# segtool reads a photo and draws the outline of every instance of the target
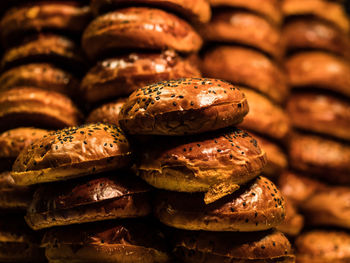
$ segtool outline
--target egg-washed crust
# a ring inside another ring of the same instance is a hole
[[[210,203],[215,201],[220,198],[237,190],[239,186],[251,180],[260,174],[267,162],[265,153],[258,145],[256,140],[247,133],[237,128],[231,128],[217,133],[208,134],[186,138],[177,138],[176,141],[166,138],[153,143],[149,151],[146,151],[142,154],[140,163],[137,168],[138,174],[150,184],[157,188],[181,192],[206,192],[204,201]]]
[[[122,7],[136,5],[145,5],[154,7],[158,8],[162,8],[180,15],[195,23],[205,23],[209,22],[211,15],[211,11],[210,6],[207,0],[190,0],[192,1],[184,0],[92,0],[90,5],[93,13],[97,16],[102,12],[111,11],[113,8],[118,9]]]
[[[19,155],[14,164],[12,175],[18,185],[27,185],[60,180],[64,180],[90,174],[94,174],[99,172],[128,167],[131,162],[131,152],[129,143],[120,128],[114,125],[98,124],[91,124],[78,127],[70,127],[50,134],[35,142]]]
[[[157,195],[155,205],[155,214],[162,223],[175,228],[190,230],[219,231],[229,231],[250,232],[266,230],[277,226],[283,222],[285,215],[284,200],[280,193],[272,182],[263,177],[259,177],[246,185],[236,192],[208,205],[203,200],[203,194],[195,194],[172,192],[161,192]]]
[[[117,101],[104,104],[90,112],[90,113],[85,122],[88,123],[98,123],[98,122],[102,123],[118,125],[119,123],[119,114],[121,110],[122,107],[127,99],[125,98],[121,98],[117,100]]]
[[[126,132],[131,134],[156,135],[181,135],[201,133],[218,129],[234,125],[242,121],[243,117],[248,113],[248,108],[247,101],[243,93],[236,87],[227,82],[215,79],[193,78],[180,79],[161,82],[144,87],[132,93],[121,110],[119,123]]]
[[[92,59],[98,57],[109,50],[132,49],[163,50],[167,48],[171,48],[178,52],[189,53],[198,51],[202,45],[202,40],[199,34],[195,31],[193,27],[184,20],[170,13],[157,9],[142,7],[131,7],[111,12],[98,17],[89,24],[84,33],[82,39],[82,46],[86,54]]]

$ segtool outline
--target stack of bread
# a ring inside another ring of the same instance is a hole
[[[135,167],[138,175],[151,185],[159,189],[155,196],[154,207],[155,216],[164,224],[169,227],[169,238],[172,242],[172,249],[176,257],[184,262],[254,262],[294,262],[290,244],[283,234],[273,229],[283,221],[285,215],[284,200],[272,182],[260,175],[266,163],[265,152],[260,148],[256,140],[247,133],[233,126],[241,122],[248,111],[247,99],[239,89],[227,82],[215,79],[197,78],[187,78],[175,80],[165,81],[147,86],[132,93],[121,109],[119,122],[123,130],[131,136],[136,137],[142,136],[142,146],[138,145],[140,157]]]
[[[292,93],[287,103],[287,111],[295,130],[289,141],[289,152],[290,166],[293,170],[282,175],[280,179],[280,185],[284,194],[294,201],[300,208],[305,217],[305,223],[312,228],[296,239],[297,255],[299,262],[347,262],[350,258],[350,232],[342,232],[338,228],[350,229],[349,211],[350,185],[350,88],[350,69],[349,20],[340,1],[314,0],[301,1],[295,0],[284,0],[282,8],[285,16],[285,22],[283,30],[283,43],[285,47],[285,64]],[[327,227],[327,230],[316,230],[321,227]]]
[[[202,45],[202,39],[195,29],[195,25],[205,23],[211,18],[210,6],[206,0],[190,1],[168,0],[164,1],[146,0],[91,0],[91,8],[95,18],[86,29],[82,38],[82,45],[85,52],[91,61],[95,64],[83,78],[80,89],[81,96],[85,101],[88,109],[95,108],[87,118],[87,122],[105,121],[116,124],[118,123],[116,117],[126,97],[130,95],[133,91],[143,86],[160,81],[188,77],[201,77],[196,61],[196,54]]]

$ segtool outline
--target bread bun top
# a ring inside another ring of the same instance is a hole
[[[126,100],[126,98],[121,98],[117,100],[118,101],[108,103],[101,106],[95,109],[91,112],[90,113],[86,120],[86,123],[98,123],[98,122],[111,124],[118,125],[119,116],[121,109],[124,104]]]
[[[124,105],[120,113],[120,124],[125,131],[132,134],[176,135],[194,134],[226,127],[233,125],[241,121],[248,111],[247,101],[243,93],[236,87],[227,82],[215,79],[193,78],[180,79],[161,82],[144,87],[132,93]],[[219,109],[223,115],[220,115]]]

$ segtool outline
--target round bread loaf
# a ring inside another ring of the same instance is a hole
[[[315,135],[299,134],[294,134],[290,139],[289,150],[290,164],[292,168],[311,175],[315,175],[316,177],[333,183],[346,184],[350,183],[350,179],[349,175],[350,171],[350,144],[320,137]]]
[[[329,51],[339,55],[349,57],[350,55],[350,48],[349,37],[336,27],[330,25],[325,21],[316,18],[304,17],[299,17],[289,21],[284,25],[282,33],[283,44],[286,51],[296,51],[308,49],[313,49]]]
[[[345,10],[341,4],[335,1],[321,0],[308,0],[304,1],[296,0],[284,0],[282,4],[282,9],[284,16],[312,16],[320,18],[336,26],[342,30],[346,33],[349,33],[350,26],[348,18]]]
[[[114,175],[100,177],[96,179],[84,178],[73,183],[69,181],[40,187],[34,194],[33,199],[25,217],[27,224],[32,228],[36,230],[49,227],[83,223],[120,218],[129,218],[146,216],[151,212],[150,199],[150,188],[140,179],[134,177],[134,175]]]
[[[48,30],[60,31],[76,33],[78,34],[83,31],[86,26],[89,22],[91,17],[89,6],[81,6],[80,1],[56,2],[47,1],[45,2],[33,3],[29,5],[22,5],[11,8],[5,13],[0,22],[0,30],[2,39],[5,46],[10,46],[12,41],[16,39],[21,38],[26,34],[37,33]]]
[[[46,256],[50,262],[74,262],[78,263],[89,262],[95,262],[108,263],[112,262],[135,263],[162,263],[169,262],[170,259],[167,253],[165,241],[161,232],[150,225],[150,224],[129,220],[126,222],[111,221],[98,224],[81,225],[54,229],[50,230],[45,234],[42,245],[46,248]]]
[[[315,93],[305,92],[303,93],[295,93],[288,99],[287,112],[290,117],[293,126],[305,130],[323,134],[350,141],[350,104],[349,100],[329,95],[313,92]],[[245,120],[250,116],[248,116]]]
[[[0,130],[2,131],[21,126],[31,126],[55,129],[77,125],[80,121],[82,117],[81,113],[67,96],[53,91],[44,90],[36,88],[24,87],[11,88],[13,89],[0,92]]]
[[[283,222],[285,214],[284,204],[284,200],[280,193],[272,182],[263,177],[259,177],[234,193],[208,205],[203,200],[203,194],[195,194],[172,192],[161,192],[156,196],[155,207],[155,215],[162,223],[175,228],[190,230],[221,231],[229,231],[250,232],[266,230],[277,226]]]
[[[83,126],[66,128],[50,134],[35,142],[20,153],[13,166],[12,175],[18,185],[28,185],[69,179],[89,174],[94,174],[99,172],[128,167],[131,161],[131,152],[129,143],[120,128],[114,125],[100,124],[91,124]]]
[[[245,117],[242,123],[238,125],[239,127],[253,131],[266,136],[270,138],[282,141],[287,137],[290,132],[291,128],[290,121],[287,114],[285,112],[280,106],[275,104],[264,96],[251,89],[241,88],[241,91],[246,95],[249,107],[249,113]]]
[[[75,77],[69,73],[51,64],[45,63],[32,63],[30,64],[24,65],[17,67],[11,69],[7,71],[0,75],[0,89],[1,91],[10,89],[16,87],[27,86],[50,90],[65,94],[69,96],[75,96],[79,85],[79,81]]]
[[[137,49],[160,50],[170,48],[180,52],[188,53],[197,51],[201,48],[202,40],[196,31],[185,21],[174,15],[158,9],[143,7],[131,7],[129,8],[121,9],[98,17],[92,21],[85,31],[82,38],[82,46],[87,55],[93,59],[102,56],[109,51],[124,49]]]
[[[243,0],[209,0],[210,3],[212,7],[231,7],[241,9],[245,9],[261,15],[270,20],[276,24],[280,24],[282,20],[282,15],[280,7],[280,1],[278,0],[251,0],[247,1]]]
[[[350,91],[348,87],[350,86],[350,64],[346,60],[324,52],[314,51],[316,52],[302,52],[295,55],[286,60],[285,66],[287,71],[289,82],[292,88],[299,89],[309,87],[330,90],[344,95],[350,97]]]
[[[185,17],[191,21],[195,23],[206,23],[210,20],[211,12],[210,6],[207,0],[197,0],[193,1],[181,0],[161,0],[163,1],[155,0],[92,0],[90,5],[93,13],[97,16],[99,14],[103,12],[107,12],[114,8],[118,9],[122,7],[136,5],[141,5],[157,7],[174,12],[179,15]]]
[[[291,246],[288,240],[281,232],[275,231],[264,231],[248,233],[242,233],[191,231],[178,231],[174,238],[174,255],[185,263],[218,263],[222,262],[263,263],[271,262],[288,263],[295,263],[295,258]]]
[[[214,79],[190,78],[166,81],[146,86],[132,93],[122,108],[119,118],[119,122],[121,126],[126,132],[132,134],[151,135],[181,135],[201,133],[218,129],[234,125],[242,121],[244,116],[248,113],[247,101],[243,93],[236,87],[227,82]]]
[[[27,39],[21,44],[7,50],[4,54],[1,63],[2,69],[7,69],[11,67],[34,62],[37,63],[44,62],[53,63],[78,73],[84,72],[85,68],[85,63],[81,56],[79,49],[74,42],[65,37],[51,34],[45,34],[43,35],[38,35]]]
[[[344,263],[350,261],[350,237],[349,233],[340,231],[315,230],[304,233],[297,238],[295,243],[296,249],[297,262],[304,263],[326,263],[330,262],[335,263]]]
[[[285,219],[282,224],[279,225],[275,228],[288,236],[293,237],[298,236],[304,226],[304,216],[297,211],[297,208],[295,204],[290,200],[286,198],[285,201]]]
[[[95,109],[91,112],[86,120],[86,123],[98,123],[98,122],[111,124],[118,125],[119,115],[122,107],[127,99],[125,98],[121,98],[114,102],[111,102],[103,105]]]
[[[329,187],[322,190],[316,191],[311,197],[306,200],[301,204],[301,208],[304,214],[309,225],[314,225],[333,226],[345,228],[350,229],[350,223],[349,219],[350,215],[350,206],[349,202],[350,198],[350,187]]]
[[[280,68],[264,55],[257,51],[243,47],[231,46],[218,46],[207,52],[204,56],[202,68],[203,75],[205,76],[224,79],[238,85],[246,86],[256,90],[264,94],[278,103],[282,103],[286,98],[289,92],[284,75]]]
[[[282,49],[280,39],[280,32],[278,27],[260,16],[250,12],[238,10],[223,9],[214,11],[211,21],[201,28],[201,34],[206,40],[210,41],[230,43],[236,43],[252,47],[262,51],[279,60],[282,54]]]
[[[240,185],[246,183],[259,175],[266,164],[266,157],[265,152],[260,149],[256,140],[247,133],[237,128],[232,128],[218,133],[201,135],[188,138],[178,138],[175,140],[169,140],[169,138],[159,139],[150,146],[148,151],[146,151],[142,154],[140,163],[137,168],[139,175],[150,184],[155,187],[172,191],[185,192],[206,192],[204,199],[205,203],[211,203],[224,196],[232,193],[238,189]]]
[[[132,54],[107,59],[99,63],[88,72],[83,79],[81,84],[80,91],[86,102],[92,104],[104,100],[124,96],[128,96],[134,91],[146,85],[158,82],[164,80],[168,80],[189,77],[200,77],[201,75],[198,68],[189,59],[185,59],[170,50],[159,53],[130,53]]]

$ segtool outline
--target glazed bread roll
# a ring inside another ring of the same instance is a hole
[[[104,60],[96,65],[86,74],[81,83],[80,92],[87,103],[92,104],[104,100],[124,96],[128,96],[134,91],[146,85],[165,80],[175,79],[189,77],[200,77],[201,75],[198,69],[190,59],[183,58],[171,50],[167,50],[160,53],[133,53]]]
[[[85,122],[88,123],[97,123],[101,122],[102,123],[107,123],[111,124],[118,125],[119,117],[120,112],[122,107],[127,99],[125,98],[121,98],[114,102],[111,102],[103,105],[93,110],[89,115]]]
[[[248,182],[260,174],[266,164],[266,157],[265,152],[261,150],[256,140],[247,133],[237,128],[230,128],[230,129],[212,134],[197,135],[192,137],[177,138],[177,140],[169,140],[169,138],[159,139],[155,142],[151,142],[152,146],[142,154],[140,163],[137,168],[139,175],[150,184],[157,188],[181,192],[206,192],[204,199],[205,203],[212,203],[220,198],[237,190],[239,186]]]
[[[333,91],[349,97],[350,95],[349,87],[350,83],[350,65],[348,61],[330,54],[323,52],[315,51],[313,52],[301,52],[287,59],[285,65],[287,72],[289,84],[295,89],[300,89],[308,87],[323,89]]]
[[[204,76],[224,79],[238,85],[246,86],[264,94],[276,102],[281,103],[285,100],[289,92],[284,74],[278,66],[266,56],[257,51],[243,47],[231,46],[218,46],[213,49],[205,53],[202,66],[202,71]]]
[[[28,185],[69,179],[85,175],[121,168],[125,168],[129,166],[131,161],[131,151],[129,143],[120,128],[114,125],[100,124],[90,124],[78,127],[71,127],[52,133],[35,142],[32,146],[27,148],[20,153],[13,166],[12,175],[18,185]]]
[[[291,263],[295,263],[295,257],[292,250],[291,245],[286,237],[281,232],[273,231],[264,231],[248,233],[244,233],[189,231],[177,232],[174,238],[174,252],[175,256],[184,262],[189,263],[196,263],[200,262],[205,263],[234,262],[250,263],[248,262],[261,263],[272,262]]]
[[[111,11],[113,8],[118,9],[122,7],[136,5],[143,5],[162,8],[166,10],[172,11],[181,16],[183,16],[195,23],[206,23],[210,20],[211,12],[210,6],[207,0],[196,0],[194,1],[180,0],[132,0],[92,0],[90,5],[93,12],[97,17],[98,13]]]
[[[206,40],[214,42],[237,43],[255,48],[275,58],[280,59],[282,50],[280,39],[280,31],[278,27],[260,16],[250,12],[232,9],[219,9],[214,11],[213,16],[210,22],[205,25],[201,28],[201,34]]]
[[[64,127],[78,125],[83,116],[69,97],[57,92],[28,87],[18,87],[4,91],[0,91],[0,129],[1,131],[22,126],[31,126],[55,129],[59,129]]]
[[[111,12],[98,17],[89,24],[84,33],[82,39],[82,46],[89,58],[94,59],[103,55],[108,51],[124,49],[137,49],[160,50],[170,48],[182,53],[189,53],[198,51],[201,47],[202,43],[202,39],[189,23],[174,15],[158,9],[143,7],[131,7]]]
[[[287,106],[287,112],[290,117],[293,126],[305,130],[327,135],[345,140],[350,140],[350,105],[349,101],[343,98],[325,94],[313,92],[314,93],[306,92],[301,93],[295,93],[289,98]],[[248,116],[245,120],[250,116]]]
[[[42,244],[46,249],[46,256],[49,262],[74,262],[78,263],[89,262],[103,262],[108,263],[112,262],[139,263],[168,263],[170,259],[167,253],[165,242],[160,231],[148,224],[136,221],[128,220],[128,222],[122,222],[114,221],[85,225],[87,224],[49,230],[44,237]]]
[[[172,192],[161,192],[157,194],[155,205],[155,216],[164,224],[176,228],[190,230],[251,232],[266,230],[277,226],[283,222],[285,214],[284,200],[280,193],[272,182],[263,177],[259,177],[246,185],[236,192],[208,205],[203,200],[203,194],[195,194]]]
[[[124,172],[124,174],[116,175],[103,176],[96,179],[85,178],[74,182],[65,182],[41,186],[35,193],[32,201],[25,217],[27,224],[32,228],[36,230],[49,227],[84,223],[111,219],[140,217],[148,215],[151,211],[150,200],[150,189],[142,180]]]
[[[149,85],[135,91],[130,96],[122,108],[120,113],[119,122],[122,128],[129,134],[152,135],[181,135],[201,133],[231,126],[240,123],[248,112],[247,100],[244,95],[240,90],[229,83],[219,80],[213,79],[191,78],[172,80]]]

